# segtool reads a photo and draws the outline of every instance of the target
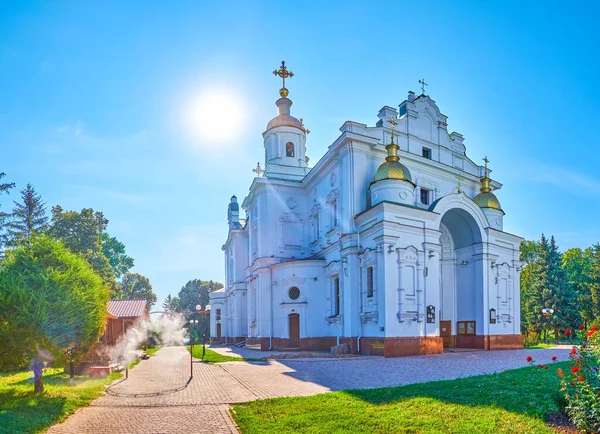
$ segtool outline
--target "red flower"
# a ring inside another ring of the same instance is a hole
[[[574,374],[578,372],[579,371],[578,367],[575,366],[571,367],[572,374],[573,372]]]
[[[591,330],[595,332],[596,331],[598,331],[599,327],[596,325],[595,325],[591,327]]]
[[[579,328],[579,330],[584,330],[585,326],[584,328],[584,325],[580,325]]]
[[[564,335],[568,337],[571,335],[571,331],[567,329],[566,331],[565,329]]]
[[[556,356],[552,356],[552,361],[556,361],[557,359],[557,357]]]
[[[539,364],[538,363],[538,368],[541,369],[543,368],[543,365]]]
[[[526,360],[528,363],[532,362],[533,359],[532,356],[528,356],[526,359]]]
[[[544,369],[549,369],[549,367],[548,366],[544,366]]]
[[[571,353],[572,354],[574,355],[578,353],[577,352],[576,348],[572,348]]]
[[[570,386],[574,386],[575,384],[573,380],[570,384],[572,385]]]
[[[584,377],[580,376],[579,378],[578,376],[578,381],[580,382],[584,382]]]

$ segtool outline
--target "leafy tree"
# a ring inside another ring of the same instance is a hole
[[[10,220],[7,225],[8,231],[8,240],[7,244],[13,246],[22,240],[30,239],[34,234],[42,232],[46,230],[48,223],[48,218],[46,212],[46,207],[40,196],[30,184],[27,184],[26,188],[20,191],[21,195],[22,203],[14,201],[13,211],[10,216]]]
[[[531,331],[539,333],[539,326],[536,313],[536,299],[535,295],[534,284],[537,274],[536,272],[539,267],[537,263],[540,255],[540,244],[535,241],[524,241],[521,244],[520,248],[521,254],[520,258],[523,265],[520,277],[521,291],[521,326],[522,332],[527,334]]]
[[[211,281],[202,281],[199,279],[194,279],[187,282],[181,289],[178,294],[179,304],[179,311],[183,313],[187,319],[194,319],[200,321],[197,327],[191,331],[195,336],[195,340],[199,341],[203,334],[208,336],[209,330],[210,319],[209,315],[201,315],[196,310],[196,306],[200,304],[202,311],[209,303],[209,293],[223,287],[223,284]]]
[[[589,254],[591,259],[590,270],[590,274],[589,291],[591,307],[591,315],[596,321],[600,316],[600,244],[597,243],[589,249]]]
[[[169,294],[165,299],[162,305],[164,311],[169,312],[178,312],[179,310],[179,298],[177,297],[173,297]]]
[[[74,252],[82,255],[117,296],[118,288],[115,278],[114,273],[108,258],[104,254],[102,243],[102,235],[106,229],[108,222],[101,212],[96,212],[90,208],[83,209],[80,213],[73,211],[65,211],[59,206],[54,206],[52,210],[50,233],[55,238],[64,242],[65,246]]]
[[[34,237],[30,243],[23,244],[8,252],[4,266],[0,271],[0,365],[6,368],[12,368],[23,363],[32,363],[35,380],[35,392],[43,392],[42,372],[45,359],[60,363],[66,361],[68,349],[76,348],[72,356],[75,360],[87,352],[92,344],[97,341],[104,329],[109,292],[102,280],[82,257],[73,253],[61,243],[45,235]]]
[[[5,235],[4,233],[7,217],[10,215],[0,210],[0,247],[2,247]],[[13,183],[0,183],[0,193],[4,193],[9,194],[11,189],[16,185]],[[5,173],[0,171],[0,180],[5,177]]]
[[[134,266],[134,259],[126,255],[124,244],[119,241],[114,237],[111,237],[107,232],[102,232],[101,237],[102,251],[108,260],[111,267],[112,267],[113,273],[116,279],[120,279],[125,274]]]
[[[209,303],[209,293],[223,287],[222,283],[210,281],[202,281],[199,279],[194,279],[187,282],[181,289],[178,294],[180,311],[187,313],[187,316],[196,311],[196,306],[199,305],[204,309]]]
[[[150,283],[148,278],[136,273],[128,273],[123,276],[120,286],[121,298],[126,299],[147,299],[147,308],[149,312],[151,308],[157,301],[157,296],[152,290],[152,286]]]

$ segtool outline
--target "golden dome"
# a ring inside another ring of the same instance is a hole
[[[481,179],[480,181],[482,185],[481,192],[474,197],[473,200],[480,208],[489,208],[498,210],[503,211],[500,204],[498,198],[493,194],[489,184],[491,179],[486,176]]]
[[[411,175],[407,167],[398,161],[392,162],[386,161],[379,167],[375,175],[374,181],[378,181],[386,179],[391,179],[406,180],[412,182]]]
[[[374,182],[387,179],[403,180],[412,183],[412,178],[410,172],[406,166],[399,162],[399,158],[397,152],[400,147],[393,142],[393,135],[392,138],[392,142],[385,147],[388,152],[388,155],[385,162],[379,166],[374,178]]]

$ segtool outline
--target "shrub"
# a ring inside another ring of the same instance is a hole
[[[577,428],[585,432],[600,433],[600,333],[597,326],[593,326],[587,331],[583,329],[575,333],[578,343],[572,350],[570,357],[572,361],[569,372],[558,371],[562,381],[561,390],[565,396],[566,404],[566,411]]]

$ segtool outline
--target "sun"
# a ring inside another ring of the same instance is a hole
[[[213,91],[202,94],[192,105],[190,119],[194,133],[206,140],[208,145],[216,146],[223,141],[230,141],[237,137],[241,128],[243,119],[243,114],[241,101],[232,93],[225,91]]]

